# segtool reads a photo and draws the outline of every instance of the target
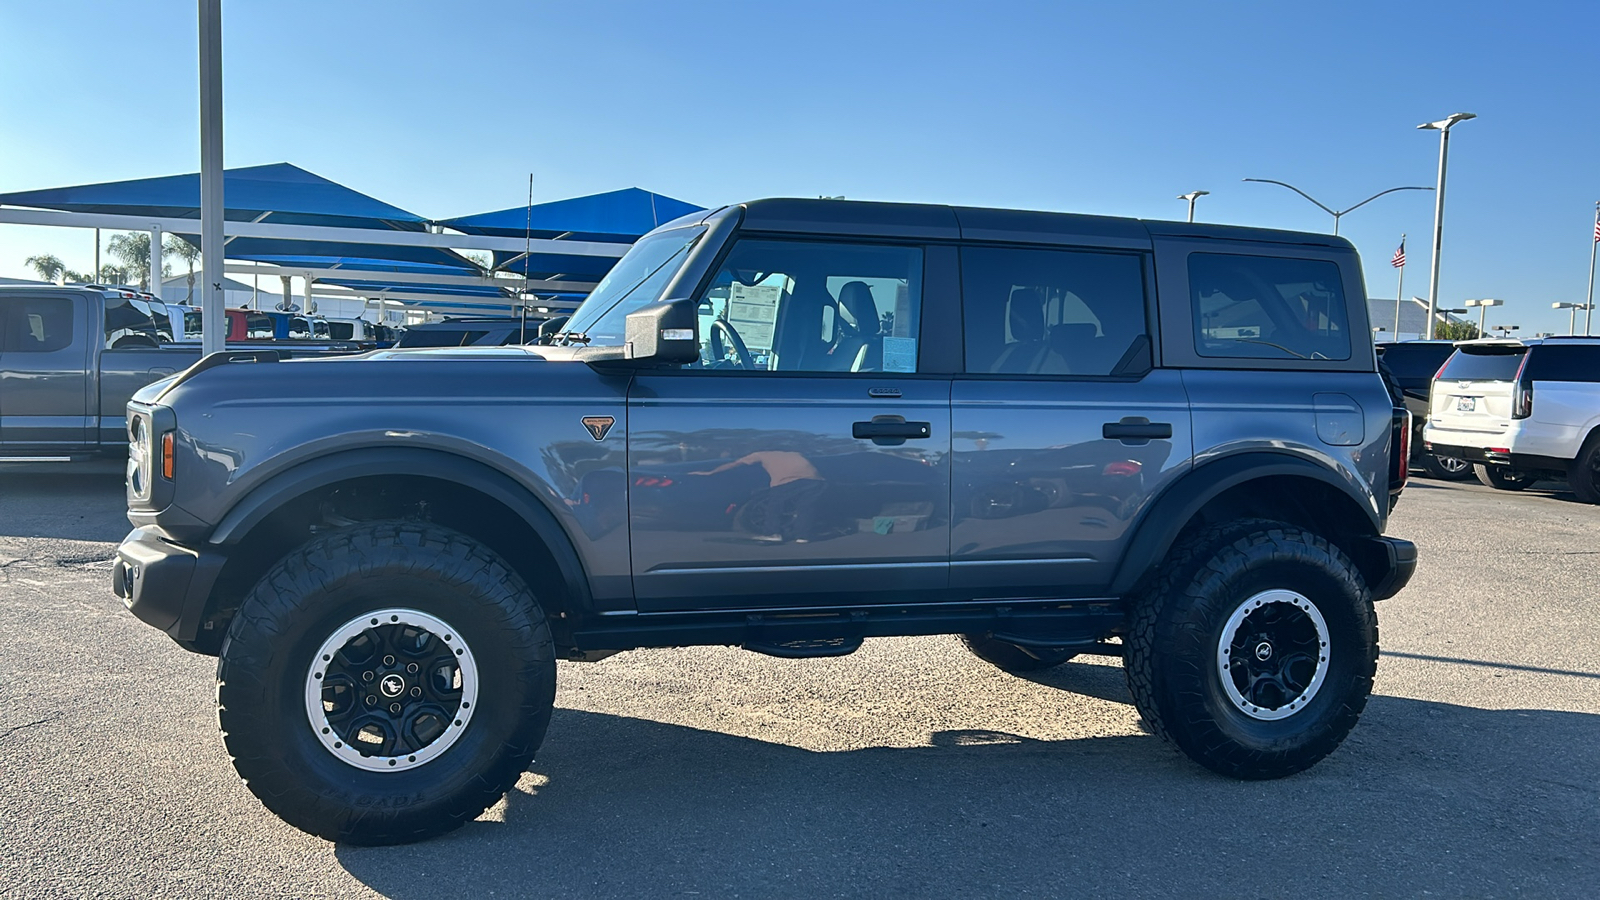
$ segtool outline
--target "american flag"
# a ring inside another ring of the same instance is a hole
[[[1396,268],[1402,268],[1406,265],[1405,243],[1403,239],[1399,246],[1395,252],[1391,261],[1391,265]],[[1600,233],[1600,221],[1597,221],[1597,233]]]
[[[1594,240],[1600,243],[1600,210],[1597,210],[1597,216],[1595,226]]]

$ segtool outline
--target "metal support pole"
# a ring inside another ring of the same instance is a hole
[[[304,314],[307,318],[308,328],[310,327],[310,317],[312,313],[312,298],[314,278],[309,272],[303,275],[304,283],[304,299],[305,301],[303,309]]]
[[[282,290],[282,300],[280,308],[283,312],[288,312],[292,306],[291,277],[286,275],[281,275],[280,278]]]
[[[1396,300],[1394,333],[1396,341],[1400,340],[1401,307],[1403,295],[1403,286],[1405,266],[1403,264],[1398,267],[1399,272],[1397,288],[1397,296]],[[1401,246],[1403,249],[1405,242],[1406,236],[1403,232]]]
[[[1191,196],[1188,201],[1188,217],[1187,221],[1191,224],[1194,220],[1195,206],[1197,197]]]
[[[158,224],[150,229],[150,293],[155,295],[157,299],[162,299],[162,285],[161,281],[163,261],[162,230]]]
[[[93,270],[90,274],[88,280],[92,283],[98,283],[100,279],[101,253],[101,231],[98,227],[94,229],[95,239],[95,244],[93,266]]]
[[[1576,304],[1569,309],[1569,336],[1575,335],[1575,317],[1577,309]],[[1586,313],[1586,319],[1588,314]]]
[[[1594,305],[1594,292],[1596,251],[1600,246],[1600,202],[1597,202],[1595,231],[1591,236],[1591,263],[1586,297],[1585,336],[1591,335],[1591,327]]]
[[[221,61],[221,0],[198,0],[200,92],[201,160],[201,226],[203,287],[202,292],[202,353],[207,354],[224,351],[227,331],[224,290],[224,238],[223,117]]]
[[[1485,325],[1487,305],[1480,305],[1480,313],[1479,336],[1480,338],[1486,336]]]
[[[1440,158],[1436,186],[1435,217],[1431,258],[1430,284],[1428,298],[1428,314],[1426,339],[1435,338],[1436,316],[1442,242],[1442,229],[1448,148],[1449,126],[1441,128]]]

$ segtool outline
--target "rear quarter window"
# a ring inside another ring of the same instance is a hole
[[[1191,253],[1188,262],[1196,354],[1202,357],[1243,359],[1308,360],[1350,360],[1351,345],[1345,294],[1338,266],[1332,261],[1213,253]]]
[[[1582,382],[1589,383],[1600,382],[1600,345],[1541,345],[1530,349],[1526,377],[1534,381]]]
[[[1511,381],[1515,379],[1522,362],[1525,348],[1463,348],[1458,349],[1451,357],[1438,376],[1438,381]]]

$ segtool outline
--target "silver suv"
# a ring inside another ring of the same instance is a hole
[[[693,214],[644,236],[597,287],[552,345],[380,351],[341,359],[281,360],[273,350],[216,354],[130,403],[129,534],[112,582],[133,613],[194,651],[218,654],[219,721],[234,765],[263,803],[295,826],[331,839],[387,844],[439,834],[481,813],[523,773],[551,718],[557,660],[588,661],[636,648],[725,643],[783,657],[844,656],[876,636],[954,634],[975,654],[1012,673],[1044,669],[1085,653],[1121,657],[1138,710],[1152,730],[1210,769],[1236,778],[1275,778],[1308,768],[1340,745],[1366,703],[1378,656],[1374,602],[1400,591],[1415,566],[1415,546],[1382,533],[1404,479],[1409,427],[1376,369],[1359,260],[1348,241],[1323,235],[1035,212],[838,201],[764,200]]]

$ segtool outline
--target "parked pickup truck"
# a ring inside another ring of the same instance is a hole
[[[133,394],[144,385],[185,370],[201,358],[199,344],[167,344],[142,296],[136,292],[96,286],[0,286],[0,461],[65,461],[97,455],[122,455],[127,449],[126,407]],[[327,344],[311,349],[294,348],[295,355],[354,351],[356,347]]]

